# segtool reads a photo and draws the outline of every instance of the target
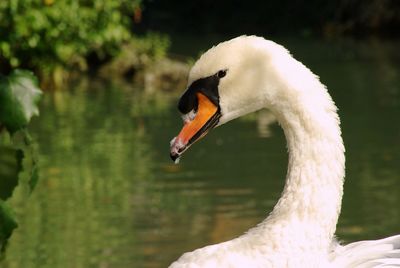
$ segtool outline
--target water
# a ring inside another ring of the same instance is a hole
[[[239,235],[262,220],[273,207],[282,190],[287,162],[284,136],[279,126],[272,121],[269,113],[263,112],[235,121],[213,131],[204,139],[193,146],[183,157],[179,165],[174,165],[169,158],[169,141],[179,130],[181,123],[176,107],[177,94],[165,93],[146,93],[139,85],[83,79],[67,91],[58,91],[46,94],[41,105],[41,117],[34,120],[31,131],[40,153],[41,179],[32,195],[28,199],[21,188],[15,193],[14,204],[20,225],[10,242],[3,267],[165,267],[183,253],[205,245],[225,241]],[[288,40],[284,42],[296,57],[311,67],[328,87],[340,110],[347,160],[347,176],[343,206],[337,232],[340,239],[348,242],[363,239],[374,239],[400,232],[400,61],[397,43],[370,40],[361,42],[348,41],[334,42]]]

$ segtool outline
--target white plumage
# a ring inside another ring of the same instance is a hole
[[[222,267],[400,267],[400,235],[376,241],[364,241],[342,246],[337,243],[334,235],[342,201],[345,164],[344,149],[336,107],[325,87],[309,69],[293,58],[285,48],[273,42],[254,36],[243,36],[219,44],[203,54],[190,71],[188,85],[197,80],[214,74],[220,70],[227,70],[227,75],[220,82],[218,87],[221,116],[219,125],[246,114],[266,107],[273,112],[283,129],[287,140],[289,159],[286,182],[282,195],[273,210],[265,220],[238,238],[222,243],[205,247],[185,254],[170,266],[171,268]]]

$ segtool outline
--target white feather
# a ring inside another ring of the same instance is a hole
[[[233,240],[199,249],[185,254],[170,266],[171,268],[220,267],[392,267],[400,267],[399,245],[400,235],[376,241],[367,241],[341,246],[336,242],[334,235],[341,206],[343,190],[345,157],[337,109],[326,88],[310,70],[292,57],[286,49],[275,43],[256,36],[242,36],[220,44],[203,54],[190,71],[188,85],[198,79],[212,75],[221,70],[227,70],[227,74],[219,83],[220,106],[222,115],[219,125],[246,114],[266,107],[272,111],[282,127],[286,136],[289,155],[288,169],[285,186],[281,197],[268,217],[260,224],[243,235]]]

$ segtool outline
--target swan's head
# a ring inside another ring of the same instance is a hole
[[[184,126],[178,135],[171,142],[171,148],[170,155],[173,160],[177,160],[190,145],[204,136],[213,128],[243,115],[265,107],[270,95],[275,93],[276,83],[268,83],[264,81],[275,81],[274,74],[270,71],[271,55],[277,51],[281,54],[288,54],[284,48],[260,37],[250,36],[242,36],[237,38],[224,42],[212,48],[202,55],[194,65],[189,73],[187,89],[179,100],[178,109],[183,115]]]

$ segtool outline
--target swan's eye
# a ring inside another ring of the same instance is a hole
[[[227,71],[225,70],[220,70],[219,72],[218,70],[217,76],[218,78],[222,78],[226,76]]]

